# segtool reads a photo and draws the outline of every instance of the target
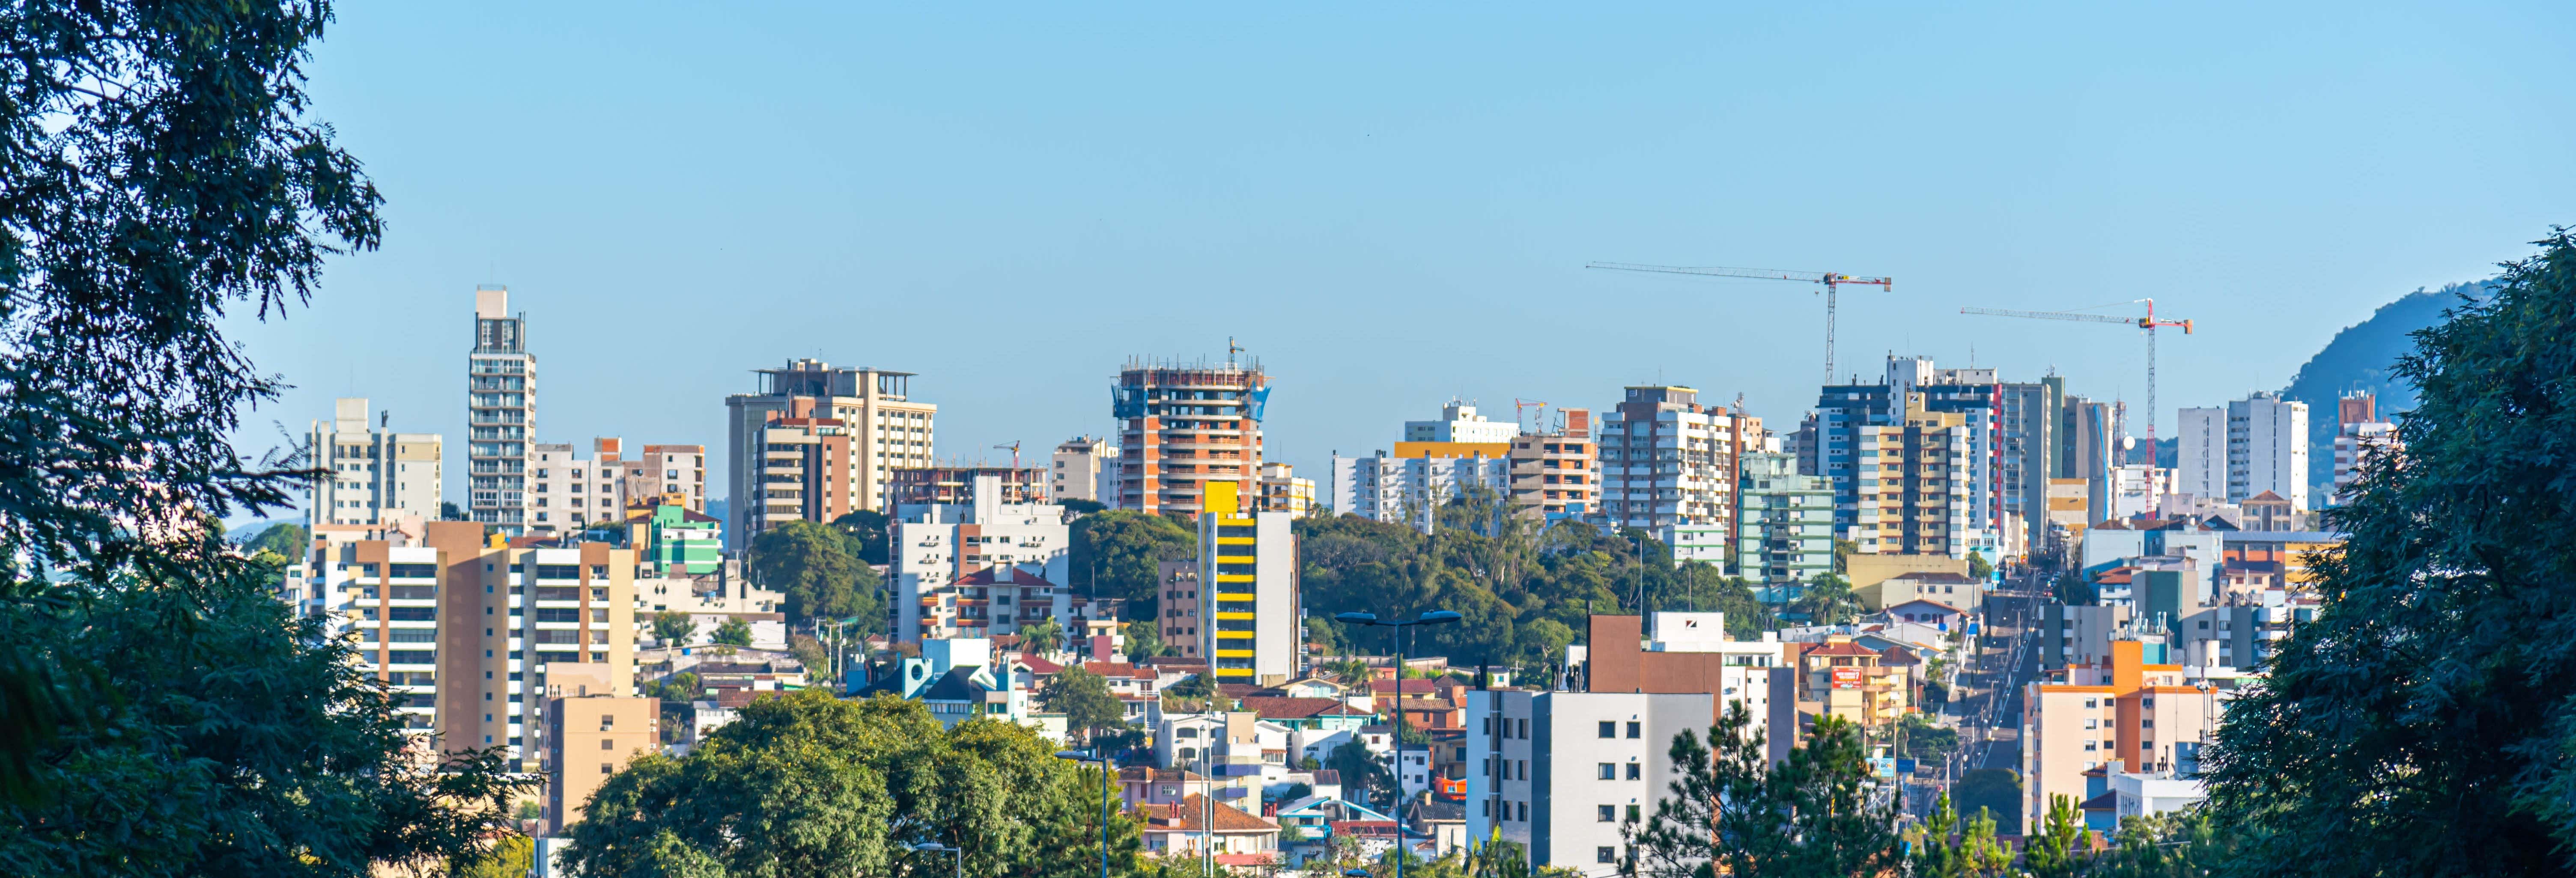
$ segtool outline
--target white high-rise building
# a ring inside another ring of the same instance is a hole
[[[1087,500],[1115,506],[1120,468],[1119,451],[1115,443],[1107,438],[1083,436],[1061,443],[1052,454],[1052,468],[1049,475],[1050,496],[1057,500]]]
[[[1404,426],[1406,442],[1508,443],[1520,432],[1517,424],[1491,421],[1478,413],[1476,408],[1459,400],[1454,400],[1443,407],[1440,419],[1429,421],[1407,421]]]
[[[704,510],[705,448],[699,445],[643,445],[641,454],[631,458],[624,456],[622,439],[601,437],[593,441],[593,454],[581,455],[571,443],[532,443],[529,461],[529,531],[572,532],[625,520],[630,506],[670,497],[692,512]]]
[[[2227,491],[2228,447],[2227,410],[2219,407],[2191,407],[2178,410],[2178,419],[2175,493],[2186,494],[2215,502],[2231,498]]]
[[[1491,491],[1497,497],[1509,496],[1511,485],[1511,461],[1506,447],[1501,455],[1392,457],[1383,451],[1372,457],[1332,456],[1331,496],[1334,511],[1386,522],[1405,522],[1427,531],[1437,506],[1477,490]]]
[[[1020,623],[1055,617],[1070,638],[1085,631],[1072,617],[1081,602],[1069,592],[1069,530],[1061,506],[1050,503],[1006,503],[999,476],[977,476],[968,504],[907,504],[898,506],[891,526],[889,570],[893,638],[898,642],[919,643],[925,639],[976,638],[1016,633]]]
[[[524,315],[510,312],[506,286],[486,285],[476,289],[475,341],[469,357],[468,474],[468,510],[472,521],[497,525],[504,534],[521,535],[527,526],[527,444],[532,441],[537,384],[535,358],[527,351]]]
[[[1703,406],[1697,402],[1696,390],[1684,386],[1628,386],[1625,399],[1605,418],[1600,433],[1602,475],[1599,519],[1611,525],[1659,529],[1678,524],[1717,526],[1717,534],[1733,531],[1738,457],[1753,420],[1722,406]]]
[[[332,420],[314,420],[309,437],[316,467],[331,473],[312,482],[307,493],[307,525],[334,524],[362,525],[384,523],[389,512],[409,512],[423,519],[438,519],[442,500],[443,446],[440,434],[387,432],[381,423],[370,429],[367,398],[338,398]]]
[[[2308,409],[2306,403],[2286,400],[2271,392],[2259,392],[2228,405],[2228,455],[2227,498],[2238,502],[2270,491],[2291,501],[2293,510],[2311,510],[2309,482]]]

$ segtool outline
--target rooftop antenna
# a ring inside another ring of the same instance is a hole
[[[380,410],[379,419],[379,432],[385,431],[389,425],[390,410]]]

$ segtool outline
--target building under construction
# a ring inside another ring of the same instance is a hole
[[[1121,470],[1117,507],[1151,513],[1199,513],[1210,482],[1234,482],[1242,488],[1229,496],[1258,497],[1263,448],[1260,424],[1269,390],[1268,379],[1257,361],[1243,365],[1230,357],[1224,363],[1163,361],[1140,358],[1127,361],[1113,390],[1113,416],[1121,420]]]

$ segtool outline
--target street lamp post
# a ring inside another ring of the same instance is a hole
[[[1420,625],[1458,623],[1463,617],[1458,612],[1432,609],[1411,620],[1390,621],[1380,620],[1372,613],[1350,612],[1338,614],[1335,619],[1344,623],[1394,628],[1397,678],[1394,693],[1394,712],[1396,716],[1393,769],[1397,791],[1395,837],[1394,878],[1402,878],[1404,860],[1409,855],[1404,838],[1400,812],[1404,793],[1402,771],[1403,734],[1405,727],[1402,701],[1406,654],[1403,629]],[[1426,773],[1430,761],[1426,757]]]
[[[1101,749],[1095,744],[1094,751],[1065,751],[1055,754],[1059,758],[1082,762],[1095,762],[1099,764],[1102,776],[1101,787],[1100,847],[1101,878],[1109,878],[1109,834],[1106,822],[1108,818],[1108,778],[1112,761],[1108,755],[1093,755]]]
[[[962,864],[963,852],[962,847],[952,847],[933,842],[926,842],[912,846],[913,850],[923,852],[948,852],[954,854],[956,865],[956,874],[958,878],[962,878]]]

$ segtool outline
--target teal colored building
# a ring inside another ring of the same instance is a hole
[[[1736,564],[1732,574],[1754,581],[1764,601],[1777,603],[1797,599],[1805,582],[1832,571],[1835,505],[1835,488],[1830,477],[1799,474],[1796,455],[1781,453],[1747,453],[1739,459]]]
[[[721,523],[719,519],[675,505],[659,505],[648,515],[630,519],[630,524],[640,526],[641,532],[635,535],[640,561],[663,577],[716,573],[722,566]]]

